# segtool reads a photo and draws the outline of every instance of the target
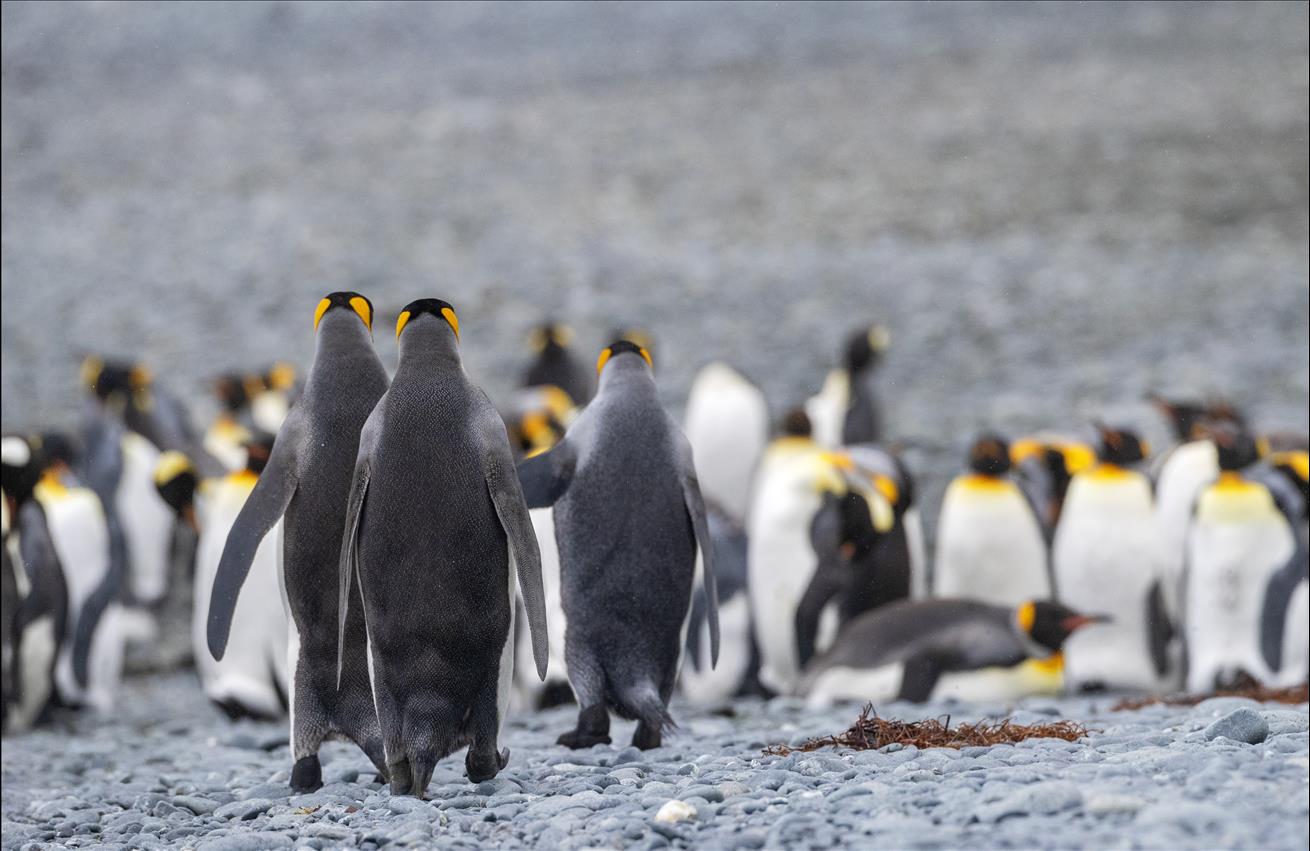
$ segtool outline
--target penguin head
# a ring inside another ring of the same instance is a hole
[[[314,316],[314,328],[316,332],[321,323],[327,315],[345,314],[347,311],[356,315],[364,324],[371,334],[374,311],[371,301],[366,297],[356,292],[350,291],[338,291],[329,294],[321,299],[316,308]],[[344,310],[336,311],[337,307]]]
[[[259,432],[243,444],[247,454],[247,458],[245,466],[246,470],[257,475],[262,473],[271,457],[275,436],[264,432]]]
[[[533,350],[538,353],[559,351],[569,348],[573,339],[573,330],[565,325],[549,319],[532,330],[529,341]]]
[[[643,359],[648,368],[653,368],[653,361],[647,349],[637,343],[627,339],[619,339],[602,350],[597,361],[597,376],[603,375],[604,368],[616,359],[626,355],[635,355]],[[636,363],[634,358],[624,358],[626,362]]]
[[[843,365],[851,375],[858,374],[875,365],[890,343],[890,335],[886,328],[877,324],[858,329],[848,336],[843,358]]]
[[[43,471],[50,470],[61,472],[71,467],[76,463],[78,456],[78,450],[72,438],[65,433],[56,431],[46,431],[34,438],[32,442],[38,451],[38,462]]]
[[[1109,622],[1110,617],[1101,615],[1084,615],[1053,601],[1035,600],[1022,603],[1016,611],[1016,618],[1019,628],[1035,643],[1054,652],[1060,650],[1068,637],[1076,631],[1092,624]]]
[[[794,407],[785,414],[780,424],[780,431],[782,436],[808,438],[812,437],[812,424],[810,418],[802,407]]]
[[[970,449],[968,461],[970,469],[977,474],[994,477],[1003,475],[1010,470],[1012,464],[1009,443],[1003,438],[991,432],[977,438]]]
[[[20,435],[10,434],[0,438],[0,485],[7,497],[13,500],[16,505],[21,505],[31,498],[40,479],[42,471],[37,452],[29,438]]]
[[[1098,432],[1099,437],[1096,451],[1097,459],[1103,463],[1126,467],[1144,460],[1149,452],[1149,445],[1130,430],[1113,428],[1099,422],[1094,424]]]
[[[135,386],[146,374],[137,371],[135,383],[133,373],[136,368],[128,362],[108,360],[96,355],[86,355],[80,368],[81,384],[102,403],[114,401],[124,405],[131,396]]]
[[[1211,440],[1216,447],[1219,467],[1223,472],[1237,472],[1257,462],[1260,456],[1255,438],[1244,430],[1230,425],[1219,425],[1211,429]]]
[[[155,466],[154,479],[156,489],[162,499],[174,512],[180,518],[195,528],[194,499],[199,482],[197,473],[190,459],[183,453],[176,451],[168,451],[161,454]]]
[[[225,412],[231,415],[236,415],[248,406],[250,399],[249,389],[251,385],[249,379],[253,377],[237,373],[227,373],[215,378],[213,384],[213,392]]]
[[[1151,393],[1147,397],[1152,404],[1170,424],[1178,441],[1183,442],[1200,439],[1205,436],[1205,423],[1209,416],[1207,408],[1200,402],[1171,400],[1159,394]]]
[[[460,337],[460,324],[454,308],[446,301],[434,298],[425,298],[410,302],[400,313],[397,321],[396,332],[397,339],[400,339],[402,332],[412,325],[426,325],[434,328],[447,327],[454,335],[455,341],[458,342]],[[428,314],[435,318],[436,322],[417,322],[419,318]]]

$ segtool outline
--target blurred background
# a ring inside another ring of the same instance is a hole
[[[439,295],[459,309],[467,369],[498,399],[518,384],[532,324],[549,317],[571,323],[588,360],[617,325],[639,325],[653,334],[659,385],[676,412],[698,365],[716,357],[731,361],[764,387],[776,415],[817,390],[849,331],[874,320],[891,329],[891,345],[877,379],[889,436],[920,441],[911,459],[932,505],[978,429],[1083,428],[1097,414],[1163,436],[1166,427],[1141,399],[1145,391],[1230,398],[1263,430],[1308,428],[1307,4],[436,3],[4,3],[3,8],[3,428],[73,425],[78,409],[77,364],[85,351],[142,359],[206,421],[213,375],[283,359],[309,366],[314,304],[327,291],[356,288],[374,299],[378,350],[394,366],[393,319],[411,298]]]

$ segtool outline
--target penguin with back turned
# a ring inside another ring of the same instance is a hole
[[[338,637],[339,594],[336,580],[341,547],[341,533],[361,428],[388,384],[387,375],[373,347],[371,333],[373,310],[371,302],[356,292],[334,292],[318,302],[313,321],[317,348],[304,391],[279,430],[269,461],[231,528],[215,574],[207,624],[207,642],[214,659],[223,660],[240,592],[262,540],[282,517],[282,587],[291,616],[289,640],[292,768],[290,784],[296,790],[313,790],[321,785],[320,745],[326,738],[345,737],[359,745],[384,777],[386,764],[368,674],[362,606],[350,606],[343,638]],[[342,671],[337,671],[339,645]]]
[[[1270,579],[1264,591],[1260,622],[1262,656],[1277,683],[1285,686],[1305,681],[1310,673],[1310,525],[1310,455],[1304,448],[1276,451],[1266,458],[1255,476],[1269,488],[1292,527],[1296,544],[1294,554]]]
[[[539,553],[503,423],[487,396],[465,375],[459,355],[459,320],[449,303],[429,298],[410,302],[398,317],[399,363],[394,379],[362,427],[339,562],[341,626],[343,635],[357,572],[368,639],[369,670],[393,794],[423,795],[438,760],[468,744],[465,765],[471,782],[489,780],[505,766],[509,753],[496,748],[513,681],[513,624],[516,577],[521,588],[539,677],[545,678],[547,659],[546,619]]]
[[[882,423],[875,396],[870,385],[873,372],[891,341],[887,328],[874,324],[854,331],[847,338],[840,367],[829,372],[820,391],[805,402],[805,410],[812,423],[814,439],[821,445],[832,448],[844,445],[880,442],[882,435]]]
[[[1154,691],[1166,685],[1173,628],[1164,606],[1162,560],[1149,480],[1134,468],[1145,460],[1149,447],[1132,432],[1098,424],[1097,464],[1072,478],[1051,549],[1054,580],[1061,602],[1078,609],[1105,613],[1114,620],[1082,630],[1065,644],[1065,677],[1071,689],[1087,691],[1114,689]]]
[[[941,680],[952,673],[1019,665],[1029,658],[1043,658],[1059,652],[1071,635],[1105,618],[1085,615],[1052,601],[1026,601],[1017,606],[995,606],[971,600],[940,598],[918,601],[901,601],[869,612],[847,625],[831,648],[807,668],[799,692],[817,706],[841,698],[876,702],[893,700],[928,701]]]
[[[573,406],[582,408],[590,399],[593,392],[593,381],[586,367],[575,357],[571,348],[573,333],[568,327],[553,321],[546,321],[533,330],[530,343],[537,354],[523,375],[522,387],[556,387],[568,394]]]
[[[570,680],[581,708],[576,729],[561,736],[558,742],[574,749],[610,741],[608,709],[639,722],[631,743],[643,750],[659,746],[663,731],[674,724],[666,707],[677,677],[699,552],[707,601],[712,664],[717,664],[719,638],[715,557],[690,448],[678,426],[660,405],[647,350],[629,341],[615,342],[603,350],[598,360],[599,387],[596,395],[556,448],[522,462],[519,472],[529,507],[553,504],[561,561],[562,597],[568,623],[565,639]]]
[[[970,472],[955,479],[948,487],[942,502],[937,539],[937,559],[934,574],[934,591],[938,596],[974,599],[997,605],[1016,605],[1025,600],[1050,598],[1051,590],[1046,543],[1034,508],[1018,485],[1007,475],[1011,468],[1010,446],[1003,438],[988,433],[975,441],[968,454]]]

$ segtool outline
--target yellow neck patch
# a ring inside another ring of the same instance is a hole
[[[458,318],[453,310],[448,307],[441,308],[441,315],[448,323],[454,332],[458,342],[460,338],[460,331]],[[397,339],[412,317],[410,311],[406,310],[401,312],[398,318],[396,328],[396,335]]]
[[[62,498],[68,494],[68,488],[53,470],[46,470],[42,475],[35,489],[38,499]]]
[[[999,477],[973,473],[962,476],[957,480],[963,489],[973,492],[982,492],[993,494],[1009,490],[1012,486],[1009,480]]]
[[[253,487],[258,480],[258,475],[252,471],[244,469],[229,474],[227,478],[229,482],[249,487]]]
[[[1042,673],[1052,675],[1062,673],[1063,667],[1063,656],[1061,652],[1057,652],[1043,659],[1033,659],[1028,661],[1028,663],[1036,673]]]
[[[167,451],[160,456],[155,468],[154,477],[156,484],[163,484],[173,479],[184,472],[193,471],[193,467],[186,455],[177,451]]]
[[[1131,472],[1117,465],[1106,462],[1101,462],[1086,470],[1081,474],[1091,479],[1108,481],[1111,480],[1119,480],[1131,476]]]
[[[314,329],[316,330],[320,322],[322,317],[331,306],[331,300],[325,297],[326,298],[321,299],[316,308],[314,316]]]
[[[612,347],[608,347],[600,353],[597,363],[597,374],[600,375],[604,367],[608,362],[613,354]],[[653,361],[647,349],[643,346],[639,346],[639,352],[646,361],[648,365],[653,368]]]
[[[359,296],[351,297],[349,304],[361,318],[370,331],[372,327],[372,310],[367,300]]]
[[[1303,451],[1285,451],[1272,454],[1268,460],[1275,465],[1288,467],[1303,481],[1310,480],[1310,453]]]
[[[1035,622],[1035,604],[1030,601],[1024,603],[1019,606],[1016,612],[1016,618],[1018,624],[1025,634],[1030,634]]]

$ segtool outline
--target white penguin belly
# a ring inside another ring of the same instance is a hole
[[[234,609],[228,645],[223,660],[215,660],[209,651],[207,636],[208,613],[213,582],[229,532],[250,492],[250,484],[228,479],[215,483],[202,508],[201,533],[197,546],[192,631],[194,659],[207,696],[216,701],[234,700],[253,712],[275,716],[282,712],[278,691],[286,686],[279,680],[288,641],[289,621],[283,604],[278,569],[278,554],[282,523],[280,519],[256,550],[247,578]]]
[[[133,432],[123,437],[123,470],[116,493],[117,512],[128,544],[130,565],[128,581],[133,597],[143,602],[152,603],[162,599],[167,589],[170,550],[175,519],[171,510],[158,494],[153,476],[160,453],[149,441]]]
[[[54,687],[50,672],[55,659],[57,637],[53,615],[44,615],[28,624],[23,631],[19,651],[21,663],[22,689],[21,702],[11,707],[9,721],[11,731],[25,730],[35,722],[40,712],[49,701]]]
[[[911,599],[925,599],[931,596],[927,549],[920,512],[917,508],[911,507],[903,514],[902,521],[906,536],[911,572]]]
[[[798,509],[793,515],[781,518],[763,518],[761,523],[752,525],[748,555],[750,590],[756,635],[761,657],[761,681],[770,688],[783,694],[792,691],[799,674],[799,662],[795,631],[795,616],[798,605],[815,571],[817,559],[810,543],[808,531],[813,512]]]
[[[567,623],[562,604],[559,552],[554,527],[553,508],[532,509],[529,513],[538,542],[541,556],[542,578],[549,642],[549,655],[547,679],[544,683],[537,678],[530,633],[527,629],[520,630],[516,638],[515,682],[526,706],[530,709],[547,683],[566,683],[568,679],[564,648],[564,636]],[[512,599],[517,599],[516,610],[523,604],[512,588]]]
[[[1155,515],[1158,527],[1165,599],[1171,615],[1176,616],[1184,609],[1180,596],[1188,531],[1197,497],[1206,485],[1219,475],[1217,453],[1213,444],[1208,441],[1193,441],[1174,448],[1160,469],[1155,488]]]
[[[1048,598],[1051,594],[1045,543],[1036,519],[1021,491],[1009,482],[999,483],[984,490],[958,481],[949,488],[944,500],[938,534],[937,564],[934,573],[936,595],[944,597],[961,597],[1004,606],[1016,606],[1027,600]]]
[[[1266,683],[1273,683],[1274,672],[1269,671],[1260,648],[1261,622],[1264,594],[1270,577],[1291,557],[1294,547],[1291,531],[1281,516],[1272,514],[1262,520],[1240,523],[1207,522],[1199,517],[1188,535],[1188,569],[1186,591],[1186,636],[1189,660],[1187,689],[1198,692],[1213,690],[1217,676],[1227,678],[1240,669]]]
[[[1134,472],[1112,482],[1084,480],[1084,475],[1077,476],[1071,485],[1054,542],[1053,559],[1061,602],[1083,613],[1109,615],[1113,622],[1086,626],[1065,641],[1065,677],[1071,688],[1097,683],[1112,689],[1155,690],[1161,683],[1151,660],[1146,618],[1148,591],[1159,578],[1158,529],[1151,508],[1149,484]]]
[[[901,662],[872,668],[857,668],[841,666],[829,668],[816,675],[810,684],[807,702],[810,707],[820,708],[839,700],[853,700],[873,703],[875,707],[895,700],[900,692],[904,673],[904,666]]]
[[[705,499],[716,504],[739,522],[748,511],[751,476],[767,442],[769,427],[767,403],[761,391],[726,364],[712,363],[703,368],[695,379],[687,402],[684,431],[692,450],[699,483]]]

